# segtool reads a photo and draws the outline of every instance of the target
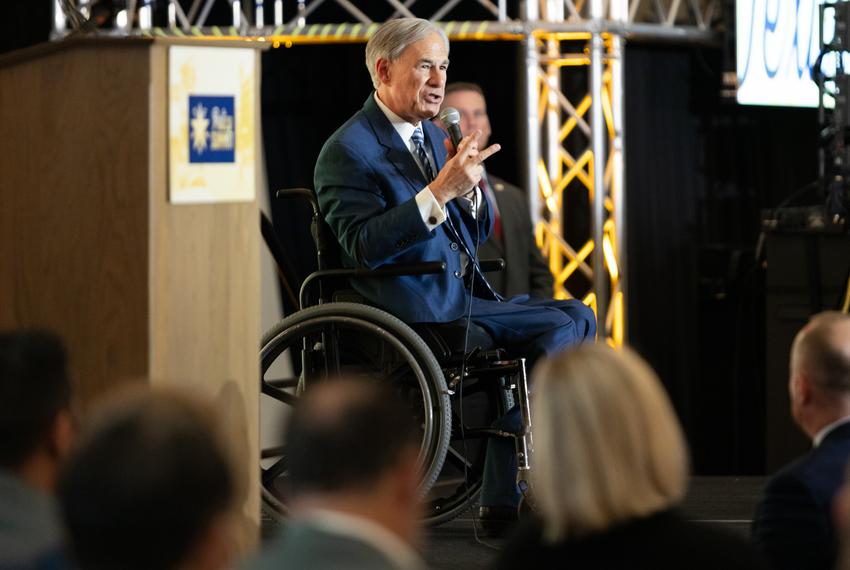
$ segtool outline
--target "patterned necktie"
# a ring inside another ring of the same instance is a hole
[[[416,127],[416,128],[411,136],[411,140],[414,144],[419,161],[429,182],[436,178],[431,162],[424,147],[424,135],[421,127]]]

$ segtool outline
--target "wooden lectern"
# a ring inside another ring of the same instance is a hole
[[[0,57],[0,329],[43,327],[59,332],[67,344],[78,403],[84,415],[98,397],[127,381],[185,387],[213,398],[226,424],[246,494],[244,512],[249,540],[256,540],[259,518],[258,365],[260,295],[257,179],[249,201],[175,205],[169,198],[168,53],[175,42],[162,39],[75,39],[36,47]],[[253,50],[256,63],[254,122],[259,122],[259,51]],[[260,127],[252,127],[254,156],[260,157]],[[227,42],[227,46],[258,47],[257,43]]]

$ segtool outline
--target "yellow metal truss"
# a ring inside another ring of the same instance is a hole
[[[569,37],[557,34],[536,33],[538,48],[543,53],[538,83],[537,114],[540,131],[544,138],[553,131],[546,121],[558,120],[557,136],[544,141],[537,169],[540,217],[535,229],[536,241],[547,260],[555,281],[554,294],[557,299],[579,298],[597,312],[597,291],[572,291],[567,287],[571,277],[578,273],[586,277],[583,281],[592,283],[596,271],[605,271],[608,290],[600,293],[608,296],[605,322],[598,324],[599,338],[615,347],[624,343],[624,304],[618,248],[614,193],[620,190],[622,173],[615,168],[621,147],[612,109],[612,76],[610,58],[605,64],[601,101],[607,137],[604,192],[605,216],[602,235],[603,267],[592,267],[592,254],[597,246],[592,237],[583,243],[571,244],[566,240],[564,209],[568,192],[587,192],[591,203],[595,192],[593,170],[596,166],[593,155],[588,113],[594,103],[591,92],[568,95],[559,88],[563,74],[580,72],[587,74],[590,61],[586,47],[577,53],[559,54],[565,43],[576,47],[576,42],[587,43],[588,35]],[[559,55],[553,57],[553,43]],[[556,152],[552,152],[552,145],[557,145]]]

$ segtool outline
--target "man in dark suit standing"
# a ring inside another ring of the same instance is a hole
[[[532,361],[596,336],[595,314],[580,301],[531,298],[524,294],[504,302],[485,279],[477,263],[475,244],[485,241],[492,231],[494,220],[489,203],[476,186],[481,179],[484,160],[499,150],[498,144],[482,149],[479,130],[466,135],[455,150],[443,131],[428,120],[437,114],[443,101],[450,45],[443,30],[425,19],[398,18],[381,25],[366,45],[366,64],[375,87],[362,108],[326,141],[315,167],[315,185],[321,211],[340,244],[344,266],[374,268],[390,263],[446,262],[447,270],[444,274],[353,281],[352,286],[371,303],[410,323],[456,323],[462,327],[468,318],[490,336],[496,344]],[[504,477],[483,476],[482,515],[514,511],[519,501],[512,454],[495,461],[503,467]],[[518,411],[512,409],[501,429],[518,432],[521,425]]]
[[[486,168],[479,184],[493,207],[494,229],[489,239],[480,245],[479,254],[481,259],[503,258],[506,264],[504,271],[485,273],[486,277],[495,290],[507,298],[526,293],[539,297],[551,298],[553,294],[553,277],[535,241],[527,198],[522,190],[493,175]],[[453,107],[460,113],[460,128],[465,134],[480,130],[479,145],[485,148],[492,132],[484,94],[480,86],[474,83],[456,82],[446,85],[445,98],[442,107]]]
[[[844,479],[845,467],[850,456],[850,316],[837,312],[825,312],[815,316],[796,336],[791,351],[789,390],[792,415],[796,423],[813,441],[812,451],[782,469],[769,480],[762,500],[757,508],[753,525],[753,539],[756,547],[761,550],[777,569],[798,570],[830,569],[834,566],[837,545],[832,515],[832,502]]]

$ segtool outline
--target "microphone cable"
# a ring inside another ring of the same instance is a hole
[[[469,296],[466,313],[463,349],[460,372],[458,398],[460,433],[464,451],[463,466],[463,480],[468,508],[472,513],[473,532],[476,542],[495,550],[501,550],[497,547],[480,539],[477,525],[480,521],[475,513],[469,486],[469,448],[465,433],[463,393],[466,373],[476,270],[481,271],[480,265],[478,261],[478,248],[480,244],[479,196],[486,200],[482,190],[475,191],[477,185],[473,188],[472,209],[476,230],[474,249],[471,253],[464,244],[468,255],[467,266],[472,272],[469,283]],[[450,140],[457,152],[457,147],[463,136],[458,124],[460,117],[457,111],[447,107],[442,110],[438,119],[448,128]],[[463,234],[456,231],[457,239],[463,241]],[[502,300],[500,295],[493,290],[497,300]],[[482,467],[482,487],[483,485],[484,470]],[[486,466],[486,441],[485,443],[485,468]]]
[[[470,278],[469,297],[467,307],[463,351],[463,355],[461,363],[459,387],[459,422],[464,451],[463,472],[464,485],[466,494],[466,501],[471,514],[474,537],[477,543],[497,551],[502,549],[484,540],[479,536],[478,525],[480,521],[475,513],[469,486],[468,462],[469,452],[468,443],[465,435],[463,390],[465,381],[471,320],[476,268],[480,271],[477,259],[470,259],[468,266],[473,270]],[[480,224],[478,206],[479,193],[483,195],[483,190],[477,192],[473,191],[472,210],[475,214],[476,232],[473,255],[477,258],[480,241]],[[482,487],[484,473],[482,468]],[[486,463],[486,446],[485,448],[485,467]],[[459,233],[458,237],[463,238]]]

